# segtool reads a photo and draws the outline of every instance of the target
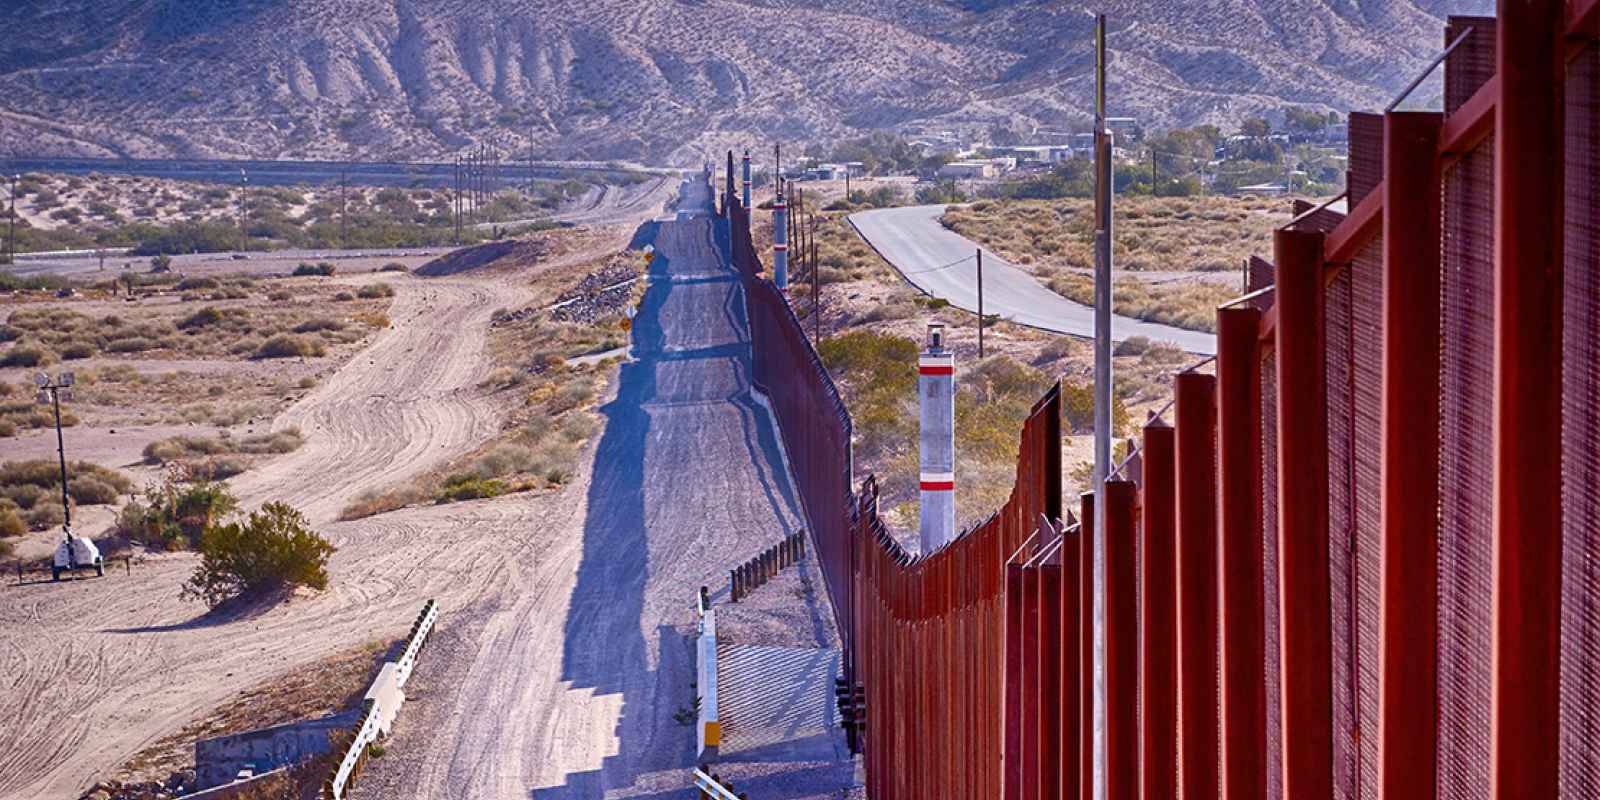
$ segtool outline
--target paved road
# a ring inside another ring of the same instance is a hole
[[[978,245],[946,228],[938,221],[946,206],[935,205],[871,210],[848,217],[861,235],[912,284],[923,291],[973,313],[977,311],[976,264],[972,257]],[[1071,335],[1093,338],[1094,332],[1094,309],[1068,300],[1043,286],[1029,274],[986,250],[984,254],[984,311],[1021,324]],[[1117,342],[1136,336],[1173,342],[1189,352],[1204,355],[1215,354],[1215,336],[1119,316],[1113,318],[1112,335]]]
[[[801,525],[796,493],[782,464],[775,428],[750,395],[750,350],[743,298],[711,217],[707,187],[688,181],[675,220],[647,225],[637,239],[653,243],[658,254],[634,327],[634,362],[623,366],[616,398],[603,407],[605,429],[593,453],[592,477],[577,530],[549,529],[541,534],[555,543],[513,596],[482,605],[465,626],[446,626],[445,638],[424,657],[384,759],[373,761],[356,789],[356,798],[516,798],[584,800],[687,797],[695,734],[673,716],[693,703],[693,592],[703,584],[722,597],[728,568]],[[849,783],[849,765],[774,764],[777,773],[805,770],[808,791],[783,797],[833,797]]]

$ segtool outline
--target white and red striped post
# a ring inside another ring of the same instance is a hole
[[[780,187],[780,192],[776,197],[773,208],[773,247],[774,281],[777,288],[786,295],[788,290],[788,227],[787,223],[788,209]]]
[[[954,355],[943,347],[944,325],[932,322],[929,326],[928,347],[919,357],[918,393],[920,404],[920,534],[922,553],[928,554],[950,542],[955,537],[954,412]]]

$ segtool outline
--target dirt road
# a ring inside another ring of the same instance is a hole
[[[559,531],[538,565],[516,567],[515,589],[500,607],[484,606],[447,629],[408,689],[411,698],[382,759],[370,763],[357,790],[357,798],[522,798],[582,800],[684,796],[693,759],[693,729],[673,719],[693,704],[693,594],[697,586],[723,587],[727,570],[799,525],[795,492],[781,463],[775,431],[749,395],[749,345],[739,284],[719,253],[712,222],[701,213],[680,212],[679,220],[659,225],[651,284],[635,321],[635,362],[623,367],[617,397],[603,409],[608,423],[596,450],[586,505],[574,532]],[[800,796],[832,797],[843,788],[823,777]],[[703,186],[691,186],[681,208],[701,209],[709,202]]]
[[[538,543],[581,503],[581,486],[545,500],[520,499],[404,511],[351,523],[329,523],[347,498],[370,486],[387,485],[463,451],[495,430],[494,413],[471,392],[486,366],[484,351],[488,315],[516,287],[464,279],[398,281],[392,327],[275,424],[299,424],[309,435],[305,448],[239,480],[237,487],[248,505],[281,498],[302,506],[339,549],[330,564],[332,589],[244,618],[220,618],[178,598],[179,588],[194,566],[193,555],[157,556],[128,576],[112,570],[106,579],[0,587],[0,798],[72,797],[145,745],[255,684],[362,642],[402,635],[425,598],[438,597],[446,610],[470,608],[476,598],[501,586],[517,559],[535,559]]]

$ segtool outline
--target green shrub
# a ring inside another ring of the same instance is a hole
[[[381,272],[395,272],[406,273],[410,272],[409,268],[398,262],[390,262],[383,265],[380,269]]]
[[[357,293],[358,297],[365,299],[374,299],[394,297],[395,291],[393,287],[386,283],[378,283],[362,286]]]
[[[171,550],[197,546],[204,531],[216,522],[228,516],[237,508],[237,501],[224,484],[200,478],[188,483],[181,482],[175,473],[169,473],[165,481],[145,492],[144,515],[137,525],[138,531],[133,538],[146,544]]]
[[[470,475],[457,475],[447,481],[439,496],[440,502],[447,502],[496,497],[506,493],[509,489],[508,485],[502,481],[494,479],[486,479]]]
[[[303,357],[315,357],[325,355],[327,347],[319,340],[297,335],[281,334],[268,339],[256,350],[253,357],[257,359]]]
[[[1133,336],[1117,344],[1114,350],[1114,355],[1121,356],[1135,356],[1140,355],[1150,348],[1151,342],[1149,338],[1144,336]]]
[[[184,598],[202,600],[213,607],[233,598],[258,596],[302,586],[320,590],[328,585],[327,563],[336,548],[311,528],[302,513],[283,503],[268,503],[244,521],[206,527],[200,541],[201,561],[181,592]]]
[[[31,530],[43,530],[63,525],[65,521],[64,511],[58,502],[50,502],[48,503],[38,503],[26,513],[25,518]]]

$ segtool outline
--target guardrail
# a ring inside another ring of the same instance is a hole
[[[732,782],[724,784],[718,775],[706,773],[706,767],[694,769],[695,787],[699,792],[700,800],[748,800],[748,794],[734,794]]]
[[[716,759],[720,746],[721,731],[718,713],[717,666],[717,653],[715,613],[710,604],[707,589],[703,586],[698,593],[699,621],[699,637],[697,641],[697,752],[702,760]]]
[[[409,634],[407,644],[398,660],[384,665],[365,698],[365,711],[362,722],[333,775],[324,783],[321,796],[325,800],[342,800],[345,790],[363,762],[368,746],[382,735],[387,735],[404,699],[403,688],[413,670],[422,645],[438,619],[438,603],[430,599],[425,604]]]
[[[782,541],[754,557],[742,565],[730,571],[731,601],[736,603],[773,578],[782,570],[805,558],[805,532],[801,530],[785,537]]]

